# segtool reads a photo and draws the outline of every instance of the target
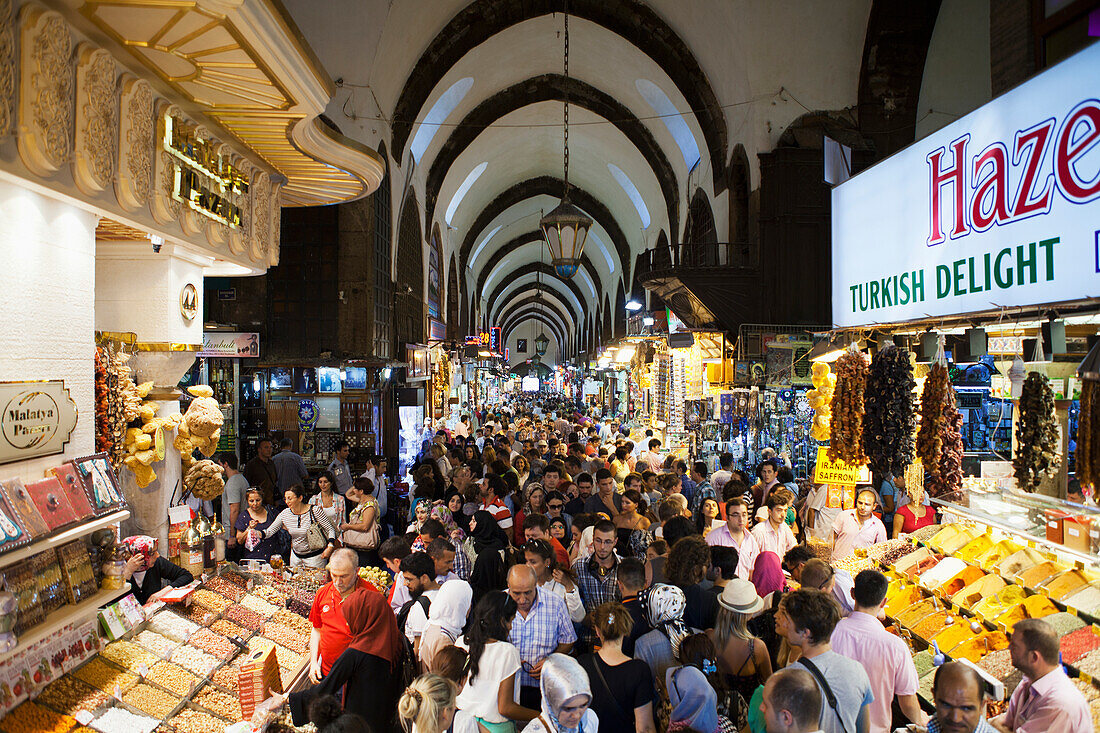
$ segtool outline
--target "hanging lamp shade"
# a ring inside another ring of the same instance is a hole
[[[593,223],[591,219],[564,197],[560,204],[539,221],[552,259],[552,265],[560,279],[571,279],[579,268],[586,237]]]
[[[538,357],[544,356],[548,348],[549,340],[544,334],[541,333],[534,341],[535,350]]]

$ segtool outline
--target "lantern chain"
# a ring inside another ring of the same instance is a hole
[[[569,153],[569,46],[568,0],[566,0],[564,18],[564,70],[565,84],[564,107],[564,186],[565,192],[564,197],[568,197]]]

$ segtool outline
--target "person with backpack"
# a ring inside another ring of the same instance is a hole
[[[407,638],[413,649],[413,656],[418,658],[418,649],[421,635],[427,623],[430,605],[437,593],[440,586],[436,581],[434,561],[426,552],[415,552],[401,560],[400,569],[411,597],[402,607],[396,616],[399,631]]]

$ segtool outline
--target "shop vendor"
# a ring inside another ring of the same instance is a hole
[[[156,600],[172,588],[185,586],[194,580],[192,573],[160,556],[158,550],[158,540],[148,536],[137,535],[126,538],[123,542],[123,546],[130,554],[123,571],[123,581],[130,581],[132,590],[138,601],[143,604]]]

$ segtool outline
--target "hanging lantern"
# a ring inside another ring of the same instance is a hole
[[[549,343],[549,339],[544,334],[540,333],[540,335],[534,340],[535,350],[538,357],[543,357],[546,353]]]
[[[539,221],[552,259],[552,265],[557,275],[563,279],[573,278],[579,267],[586,238],[593,221],[569,201],[566,196],[559,205]]]

